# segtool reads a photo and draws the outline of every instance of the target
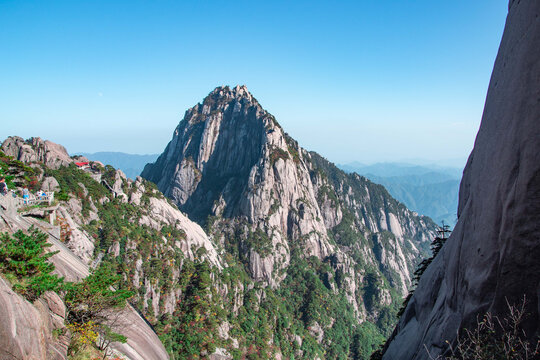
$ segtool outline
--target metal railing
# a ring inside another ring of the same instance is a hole
[[[54,199],[54,192],[45,192],[44,195],[39,195],[29,194],[29,198],[23,198],[19,197],[15,198],[15,203],[17,208],[24,206],[39,205],[37,204],[48,203],[49,206],[53,203]]]

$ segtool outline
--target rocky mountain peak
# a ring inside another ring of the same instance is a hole
[[[261,159],[265,146],[272,146],[268,135],[272,133],[277,124],[272,116],[266,112],[254,97],[250,94],[245,86],[237,86],[233,88],[222,86],[212,91],[203,101],[187,111],[183,119],[176,128],[172,139],[164,153],[153,165],[148,165],[142,175],[153,181],[182,208],[190,209],[193,217],[199,220],[205,220],[208,215],[212,213],[211,209],[221,194],[226,193],[230,204],[237,202],[239,197],[233,190],[240,190],[245,186],[251,168]],[[237,213],[237,206],[228,206],[227,214]],[[182,168],[175,168],[178,161]],[[284,140],[280,146],[285,146]]]
[[[354,274],[343,286],[348,287],[349,299],[359,314],[364,312],[357,296],[363,276],[353,269],[356,260],[352,260],[351,253],[355,252],[358,259],[364,256],[373,264],[381,262],[385,264],[380,270],[401,293],[405,293],[422,250],[433,236],[435,227],[431,220],[417,217],[396,201],[382,188],[360,177],[346,174],[317,154],[307,152],[285,133],[276,121],[243,86],[216,88],[199,104],[188,110],[174,132],[172,139],[156,162],[146,166],[141,176],[157,184],[158,188],[194,220],[206,226],[224,248],[236,248],[254,280],[277,286],[284,277],[295,248],[305,257],[313,256],[323,261],[329,261],[343,273]],[[379,295],[384,303],[391,301],[388,292]]]
[[[186,112],[185,119],[192,124],[209,120],[208,115],[214,115],[218,113],[230,113],[233,115],[238,116],[246,111],[255,113],[258,118],[262,118],[266,113],[256,99],[254,98],[245,85],[238,85],[233,88],[226,86],[220,86],[216,88],[205,97],[202,102],[193,107]]]
[[[240,99],[245,98],[250,100],[254,98],[248,90],[246,85],[236,85],[235,87],[225,86],[219,86],[214,89],[208,96],[215,97],[219,97],[229,99],[235,98],[236,99]]]

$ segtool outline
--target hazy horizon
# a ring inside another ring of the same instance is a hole
[[[396,159],[385,161],[372,161],[362,162],[354,160],[353,161],[345,162],[333,161],[332,159],[328,159],[338,166],[348,165],[369,166],[381,164],[390,164],[402,166],[414,166],[437,167],[443,168],[447,167],[452,168],[464,168],[467,158],[434,159],[427,159],[417,158],[413,159],[407,158],[402,159]],[[70,151],[67,149],[70,156],[81,155],[92,155],[109,153],[116,154],[121,154],[140,157],[153,156],[157,156],[161,155],[161,152],[157,153],[129,153],[121,151],[99,151],[95,152],[79,151]],[[324,154],[318,154],[325,157]]]

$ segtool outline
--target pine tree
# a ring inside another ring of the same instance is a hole
[[[33,301],[47,291],[55,291],[61,288],[64,280],[51,272],[56,268],[48,260],[58,252],[47,252],[47,248],[51,246],[47,241],[48,236],[31,226],[27,234],[20,230],[12,235],[5,233],[0,234],[0,271],[13,279],[15,290],[23,295],[29,300]]]

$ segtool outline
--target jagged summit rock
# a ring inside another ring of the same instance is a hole
[[[189,210],[190,215],[199,220],[205,220],[222,193],[226,204],[225,216],[237,215],[239,210],[235,200],[241,198],[237,192],[247,185],[247,179],[252,168],[262,156],[262,152],[266,145],[271,146],[269,136],[274,129],[273,117],[267,113],[249,92],[245,86],[232,88],[227,86],[215,88],[202,102],[187,111],[183,120],[176,129],[172,140],[155,164],[145,167],[142,176],[156,183],[161,190],[175,201],[182,210]]]
[[[47,140],[43,140],[38,137],[31,138],[25,141],[23,138],[16,136],[12,136],[7,138],[2,144],[1,149],[6,155],[11,156],[20,161],[28,163],[39,162],[43,163],[47,166],[56,169],[62,166],[66,166],[73,162],[66,150],[63,146]]]
[[[232,88],[228,86],[220,86],[216,88],[208,95],[212,97],[216,96],[229,99],[236,98],[245,98],[252,101],[253,97],[245,85],[237,85]]]

